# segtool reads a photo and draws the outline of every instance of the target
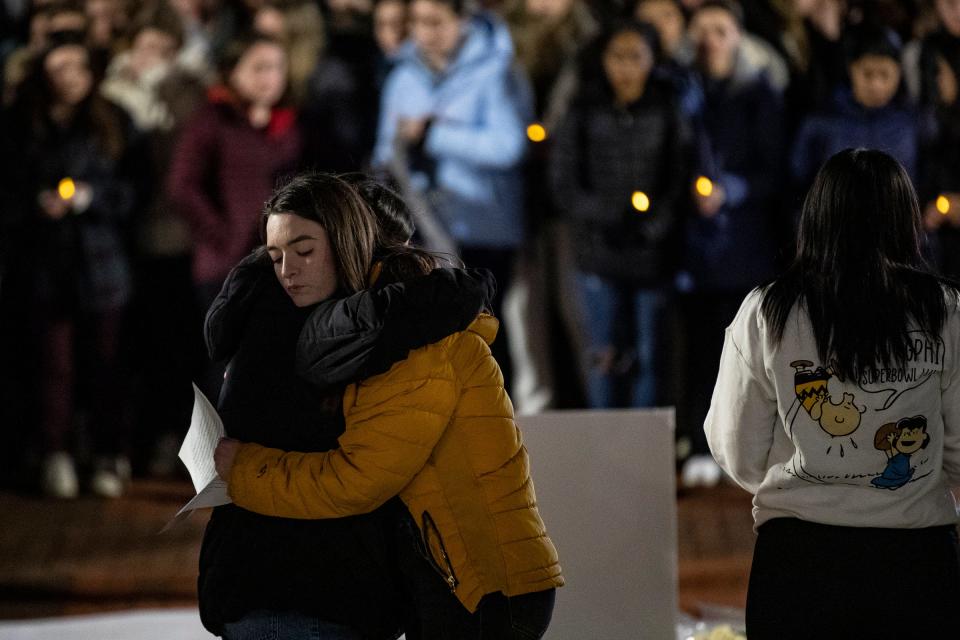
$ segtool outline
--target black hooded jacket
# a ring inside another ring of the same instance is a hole
[[[326,316],[294,306],[277,281],[263,252],[250,255],[232,271],[207,316],[205,332],[211,358],[230,360],[218,405],[228,436],[293,451],[321,451],[335,448],[344,426],[340,396],[344,385],[387,369],[413,349],[439,340],[468,326],[488,300],[492,286],[487,274],[441,269],[426,277],[358,293],[339,302],[358,313],[363,330],[343,339],[342,359],[328,363],[339,383],[319,389],[296,375],[294,364],[298,336],[316,333],[315,323]],[[331,520],[309,521],[267,517],[230,505],[214,508],[201,549],[198,588],[202,622],[210,632],[221,633],[224,622],[236,621],[254,610],[295,611],[353,627],[369,638],[394,638],[399,635],[402,597],[395,586],[391,537],[387,532],[399,502],[390,502],[371,514]],[[422,312],[422,304],[434,305],[429,316]]]

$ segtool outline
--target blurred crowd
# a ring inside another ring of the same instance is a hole
[[[417,214],[421,242],[493,271],[500,285],[493,309],[502,322],[494,350],[521,414],[550,408],[678,406],[679,446],[686,484],[717,482],[702,431],[726,327],[747,291],[769,279],[792,250],[794,221],[807,187],[824,159],[847,147],[879,148],[898,158],[916,182],[929,258],[950,276],[960,273],[960,0],[515,0],[0,0],[0,405],[5,479],[69,498],[86,488],[102,496],[121,495],[132,472],[169,475],[192,409],[191,379],[215,398],[225,365],[208,361],[201,339],[202,318],[231,268],[259,242],[257,219],[263,203],[282,178],[302,169],[371,173],[399,192]]]

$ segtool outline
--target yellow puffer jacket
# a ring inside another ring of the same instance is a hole
[[[346,427],[338,449],[321,453],[293,453],[245,443],[239,450],[229,480],[229,493],[237,505],[260,514],[301,519],[331,518],[370,512],[398,493],[414,518],[437,567],[464,606],[473,613],[483,595],[499,591],[512,596],[563,586],[557,551],[548,536],[538,511],[527,455],[499,369],[489,350],[499,325],[493,317],[480,315],[467,330],[415,351],[388,371],[347,388],[344,399]]]

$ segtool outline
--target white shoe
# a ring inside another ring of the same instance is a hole
[[[90,488],[93,493],[101,497],[114,498],[120,497],[125,491],[131,477],[131,467],[128,459],[122,455],[115,458],[97,458],[94,467],[94,473],[90,482]]]
[[[73,459],[67,452],[56,452],[48,455],[44,462],[43,469],[42,488],[44,493],[49,496],[61,499],[67,499],[76,498],[79,493],[79,484]]]
[[[709,488],[718,485],[723,476],[723,471],[711,456],[707,455],[693,455],[684,464],[681,473],[681,485],[686,488],[703,487]]]

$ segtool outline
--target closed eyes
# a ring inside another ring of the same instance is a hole
[[[310,249],[302,252],[298,251],[297,250],[296,254],[301,257],[307,257],[313,254],[314,249]],[[274,265],[280,265],[282,261],[282,255],[280,255],[275,258],[272,261]]]

